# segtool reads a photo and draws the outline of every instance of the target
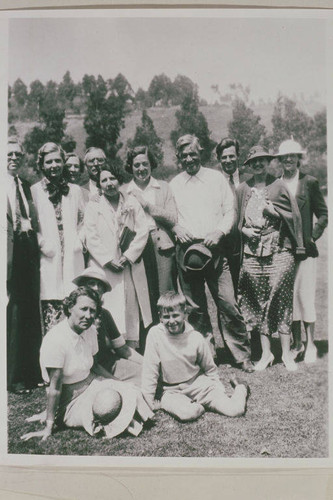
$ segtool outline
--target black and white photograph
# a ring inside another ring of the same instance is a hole
[[[323,12],[274,10],[127,10],[15,12],[8,17],[7,120],[6,228],[7,238],[6,316],[6,380],[2,381],[7,398],[7,455],[13,458],[50,458],[81,457],[113,459],[133,457],[147,458],[258,459],[269,466],[276,459],[329,459],[329,387],[327,110],[330,61],[327,41],[329,21]]]

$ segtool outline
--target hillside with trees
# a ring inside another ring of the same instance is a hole
[[[175,144],[179,136],[186,133],[194,133],[198,136],[204,149],[203,162],[212,167],[217,163],[214,151],[215,144],[223,137],[229,135],[238,139],[241,145],[241,162],[245,159],[250,148],[257,143],[264,144],[274,153],[281,141],[292,136],[307,150],[307,158],[303,169],[315,175],[325,190],[327,182],[327,165],[326,109],[314,99],[310,101],[279,95],[276,102],[252,101],[249,87],[232,83],[224,94],[217,85],[211,85],[217,97],[214,105],[209,105],[200,98],[197,85],[185,75],[177,75],[173,81],[165,74],[155,75],[146,90],[139,88],[136,93],[124,75],[119,74],[114,78],[105,79],[101,76],[84,75],[80,82],[75,83],[67,70],[60,83],[49,81],[45,85],[37,79],[28,86],[18,78],[8,89],[8,119],[9,133],[18,135],[26,149],[28,156],[26,176],[35,179],[34,169],[37,149],[46,141],[60,142],[66,151],[76,150],[81,157],[86,148],[92,145],[103,147],[110,161],[121,165],[125,159],[127,146],[143,142],[156,149],[160,166],[156,175],[167,178],[176,172]],[[272,170],[279,172],[277,162],[272,162]]]

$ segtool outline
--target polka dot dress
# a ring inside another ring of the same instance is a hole
[[[251,331],[256,328],[261,334],[268,335],[277,332],[284,334],[291,334],[290,326],[292,321],[293,301],[293,289],[295,270],[295,265],[294,258],[291,252],[285,249],[265,257],[260,257],[245,255],[244,259],[239,282],[239,301],[242,314],[248,327]]]
[[[291,331],[293,304],[293,290],[295,275],[295,261],[291,250],[279,247],[279,231],[274,229],[274,222],[263,216],[261,200],[268,195],[265,191],[259,192],[254,188],[246,209],[245,218],[247,227],[253,226],[253,220],[256,227],[260,226],[265,234],[254,242],[245,242],[244,249],[244,257],[240,275],[238,292],[239,296],[239,302],[242,314],[249,330],[257,329],[260,334],[270,335],[276,332],[289,335]]]

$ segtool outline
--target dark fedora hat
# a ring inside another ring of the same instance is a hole
[[[246,165],[250,162],[256,158],[266,158],[270,160],[271,160],[275,158],[275,156],[269,153],[267,149],[263,146],[259,145],[256,145],[251,148],[248,154],[248,156],[245,162],[244,161],[244,165]]]
[[[195,243],[189,247],[186,251],[184,255],[183,264],[184,268],[189,271],[201,271],[211,262],[212,258],[212,252],[202,243]]]

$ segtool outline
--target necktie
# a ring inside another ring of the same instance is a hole
[[[17,176],[15,176],[14,179],[16,186],[16,229],[17,231],[21,231],[22,227],[22,219],[28,220],[29,219],[23,199],[19,186],[19,181]]]
[[[232,191],[235,195],[235,185],[233,177],[233,174],[230,174],[229,176],[229,180],[230,186],[232,190]]]

